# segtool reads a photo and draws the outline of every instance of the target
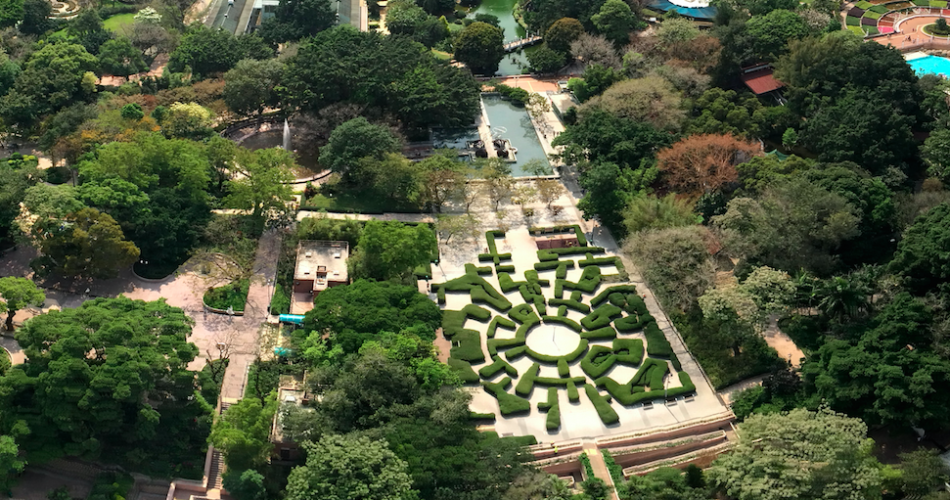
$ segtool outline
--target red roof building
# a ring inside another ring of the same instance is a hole
[[[760,95],[768,93],[784,87],[783,83],[774,78],[772,68],[765,66],[744,69],[741,78],[744,84],[756,95]]]

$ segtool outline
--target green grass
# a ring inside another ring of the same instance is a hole
[[[362,193],[340,193],[330,197],[318,194],[305,202],[301,209],[314,211],[325,210],[329,212],[368,213],[398,212],[403,213],[421,213],[422,211],[419,207],[402,205],[391,200],[374,194]]]
[[[849,25],[850,26],[847,26],[848,30],[856,34],[861,36],[865,36],[867,34],[858,26],[853,26]]]
[[[863,17],[870,19],[877,20],[881,18],[882,14],[877,13],[869,10],[869,11],[865,12],[864,16]]]
[[[860,18],[851,16],[846,16],[846,25],[850,27],[851,26],[860,26]]]
[[[212,288],[205,292],[203,299],[206,304],[213,308],[225,310],[231,307],[236,312],[243,312],[245,307],[248,292],[250,284],[250,280],[244,279],[229,284],[221,287]]]
[[[876,5],[868,9],[871,11],[880,14],[884,14],[888,13],[890,9],[882,5]],[[934,3],[939,3],[943,0],[939,0],[936,2],[931,2]]]
[[[448,61],[452,59],[452,54],[434,49],[431,49],[431,54],[437,59],[441,60]],[[453,25],[449,25],[450,27]]]
[[[944,0],[931,0],[930,5],[931,7],[944,9],[942,8],[947,8],[948,4],[948,2]]]
[[[871,9],[870,8],[874,5],[867,1],[862,0],[855,3],[854,6],[860,9],[865,10]]]
[[[123,26],[132,25],[134,21],[135,14],[131,13],[127,13],[123,14],[117,14],[103,21],[103,27],[107,30],[113,32],[119,31]]]

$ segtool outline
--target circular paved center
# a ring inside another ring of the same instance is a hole
[[[578,348],[581,340],[579,334],[575,332],[568,327],[556,324],[543,324],[529,331],[525,342],[529,348],[539,354],[554,356],[561,356],[569,354]]]

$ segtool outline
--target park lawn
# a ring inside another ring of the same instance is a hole
[[[452,54],[434,49],[431,49],[431,54],[432,52],[433,56],[440,60],[449,61],[452,59]]]
[[[421,211],[418,207],[410,206],[402,206],[388,199],[374,194],[352,193],[340,193],[330,197],[323,195],[317,195],[302,204],[301,209],[318,211],[323,210],[330,212],[367,213],[401,212],[406,213],[420,213]]]
[[[135,14],[131,13],[127,13],[123,14],[117,14],[103,21],[104,28],[112,32],[116,32],[124,26],[133,24]]]

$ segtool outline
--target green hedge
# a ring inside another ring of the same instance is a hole
[[[582,330],[582,326],[573,320],[566,317],[556,316],[542,316],[542,322],[558,323],[566,326],[579,334]]]
[[[558,260],[560,256],[569,255],[582,255],[590,253],[605,253],[605,249],[601,247],[596,247],[585,246],[581,247],[571,247],[555,248],[538,250],[537,253],[539,261],[553,261]]]
[[[652,356],[657,356],[669,358],[673,355],[673,350],[666,337],[655,321],[647,323],[644,327],[644,332],[647,342],[647,353]]]
[[[495,316],[491,321],[487,330],[486,336],[490,339],[494,337],[498,327],[508,328],[514,330],[517,328],[516,324],[512,321],[502,316]]]
[[[445,305],[446,303],[446,298],[445,289],[442,287],[437,287],[436,290],[438,303],[441,305]]]
[[[520,286],[527,285],[527,281],[514,281],[509,273],[503,272],[498,274],[498,278],[499,286],[503,293],[507,293],[511,291],[519,288]]]
[[[590,304],[592,307],[596,307],[602,302],[608,299],[611,293],[636,293],[637,289],[635,285],[614,285],[603,290],[590,300]]]
[[[548,396],[546,401],[537,403],[538,410],[542,412],[547,412],[546,427],[547,430],[557,430],[560,426],[560,417],[558,395],[557,393],[558,389],[554,387],[548,388]]]
[[[556,315],[560,317],[566,317],[567,315],[567,311],[568,309],[566,305],[562,305],[557,307],[557,311]]]
[[[515,388],[515,394],[526,397],[530,395],[533,389],[535,381],[538,376],[540,369],[540,365],[537,363],[533,363],[526,373],[520,377],[518,383]]]
[[[582,338],[582,339],[575,350],[562,356],[556,356],[538,353],[529,348],[525,350],[531,358],[537,361],[547,363],[557,363],[559,360],[563,359],[569,363],[574,361],[585,353],[589,344],[588,340]]]
[[[453,343],[459,343],[450,349],[450,357],[461,360],[478,363],[485,360],[480,341],[480,335],[477,331],[465,329],[455,334]]]
[[[524,345],[520,345],[506,351],[505,354],[506,360],[511,361],[515,360],[525,355],[527,347]]]
[[[497,356],[492,357],[493,362],[492,363],[481,368],[478,373],[482,378],[490,378],[499,372],[503,370],[510,376],[517,376],[519,371],[511,365]]]
[[[246,279],[236,281],[220,287],[210,288],[204,293],[203,300],[209,307],[217,309],[226,310],[230,307],[236,312],[243,312],[245,308],[250,281]]]
[[[582,339],[590,339],[594,340],[609,339],[616,338],[617,334],[615,329],[609,325],[605,327],[581,333],[580,335]]]
[[[514,307],[508,313],[511,318],[515,321],[523,324],[535,320],[540,323],[540,319],[530,304],[521,304]]]
[[[622,316],[622,309],[612,304],[606,304],[595,309],[581,320],[583,327],[588,330],[595,330],[610,325],[614,318]]]
[[[579,401],[579,392],[576,385],[576,381],[575,383],[573,379],[568,382],[567,387],[568,397],[570,402],[575,403]]]
[[[585,384],[585,390],[589,399],[590,399],[596,410],[600,418],[605,425],[611,425],[619,422],[619,417],[616,411],[611,406],[608,399],[600,394],[595,387],[589,384]]]
[[[495,421],[497,416],[493,413],[484,413],[470,412],[469,418],[472,420],[488,420]]]
[[[447,361],[447,363],[457,374],[463,383],[476,383],[480,380],[479,375],[475,373],[469,362],[450,357]]]
[[[516,348],[520,346],[524,346],[525,342],[523,338],[519,339],[518,338],[512,339],[497,339],[493,338],[487,340],[486,343],[488,350],[490,356],[496,356],[498,353],[498,349],[505,348]],[[507,359],[512,359],[509,355]]]
[[[483,387],[498,400],[501,415],[506,416],[516,415],[530,412],[531,406],[529,401],[520,397],[511,394],[506,391],[506,387],[510,386],[511,382],[510,378],[506,377],[497,383],[492,383],[484,381],[482,383]]]
[[[466,274],[459,277],[440,284],[433,285],[437,290],[454,291],[466,291],[470,293],[474,302],[477,295],[479,301],[489,304],[503,312],[507,311],[511,308],[511,304],[504,295],[500,293],[488,282],[476,273],[474,267],[470,270],[467,269]]]
[[[848,26],[860,26],[861,23],[860,18],[851,16],[846,16],[845,18],[847,27]]]
[[[558,373],[559,377],[565,378],[570,376],[570,367],[566,359],[562,359],[557,360]]]
[[[614,354],[619,362],[633,366],[639,365],[643,359],[644,353],[644,347],[641,339],[631,338],[617,338],[613,340],[612,349]]]
[[[281,284],[277,284],[274,289],[274,293],[271,300],[269,313],[274,315],[285,314],[289,314],[291,303],[291,298],[284,290],[283,286]]]
[[[501,273],[501,272],[510,273],[514,273],[516,270],[514,265],[496,265],[495,268],[496,272]]]
[[[562,298],[564,289],[579,290],[586,293],[592,293],[599,286],[601,279],[601,273],[598,267],[591,266],[584,269],[580,280],[575,283],[564,279],[557,279],[555,283],[555,298]]]
[[[617,464],[608,450],[602,448],[601,452],[603,456],[605,464],[615,485],[619,485],[625,481],[623,474],[623,468],[618,464]]]
[[[465,265],[465,270],[466,274],[474,273],[478,275],[489,275],[489,276],[493,274],[492,268],[489,266],[484,266],[480,267],[473,265],[475,264],[467,263]]]
[[[588,305],[576,300],[566,299],[561,299],[553,298],[548,300],[548,304],[552,306],[565,306],[571,309],[584,314],[589,314],[591,310]]]
[[[600,387],[604,387],[615,400],[624,405],[631,405],[642,401],[664,397],[663,379],[668,371],[668,366],[666,362],[648,357],[628,384],[621,384],[608,377],[599,378],[594,382]],[[644,386],[649,386],[650,391],[646,391]]]
[[[582,360],[580,365],[582,370],[592,379],[596,379],[600,377],[610,369],[616,361],[616,357],[610,348],[600,345],[595,345],[590,347],[590,349],[587,354]]]

